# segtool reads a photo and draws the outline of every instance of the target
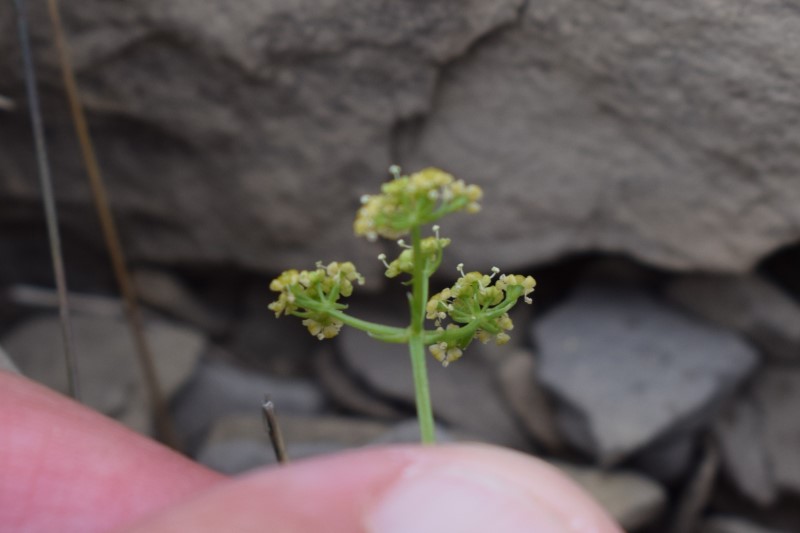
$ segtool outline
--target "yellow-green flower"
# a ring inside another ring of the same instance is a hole
[[[423,256],[429,264],[438,264],[441,259],[441,253],[443,249],[450,244],[451,240],[447,238],[432,237],[428,237],[421,240],[420,246]],[[414,262],[414,254],[412,249],[408,248],[401,252],[397,258],[390,263],[386,263],[386,271],[385,275],[390,278],[394,278],[402,273],[413,274]],[[385,255],[381,254],[378,259],[385,260]]]
[[[281,314],[298,316],[304,318],[303,323],[312,335],[322,339],[335,337],[342,326],[342,322],[334,318],[325,310],[341,309],[347,307],[337,303],[340,298],[350,296],[353,291],[353,283],[363,284],[364,280],[351,262],[331,262],[327,266],[318,261],[316,270],[307,271],[287,270],[270,283],[270,290],[279,293],[278,298],[267,306],[278,318]]]
[[[399,176],[399,170],[395,179],[381,186],[381,194],[364,196],[354,224],[354,232],[374,241],[378,236],[395,239],[407,234],[414,227],[432,223],[448,213],[464,210],[471,213],[477,212],[480,208],[478,202],[482,197],[482,190],[477,185],[467,185],[462,181],[439,169],[430,167],[407,176]]]

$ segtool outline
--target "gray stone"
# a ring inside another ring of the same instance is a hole
[[[331,346],[323,343],[316,351],[314,358],[314,371],[317,382],[336,404],[341,407],[355,413],[379,419],[398,419],[404,417],[404,412],[376,394],[372,393],[359,384],[342,365]]]
[[[717,406],[755,368],[758,358],[752,348],[733,333],[696,323],[636,291],[617,288],[588,287],[580,290],[537,322],[534,327],[534,340],[539,349],[541,381],[562,401],[561,425],[571,443],[593,456],[603,464],[615,463],[662,437],[669,431],[687,430],[705,424]]]
[[[721,326],[739,331],[775,360],[800,361],[800,305],[783,291],[771,283],[756,275],[732,276],[697,275],[680,278],[668,286],[666,294],[675,303],[698,316]]]
[[[715,516],[706,520],[698,533],[789,533],[789,530],[779,530],[762,526],[743,518],[730,516]]]
[[[165,271],[147,268],[139,268],[132,272],[133,280],[135,284],[138,296],[142,302],[183,322],[190,324],[212,335],[220,335],[226,330],[227,326],[226,322],[222,317],[211,310],[202,302],[184,285],[175,277]]]
[[[777,494],[776,483],[766,450],[764,416],[749,398],[742,397],[736,400],[717,421],[714,427],[722,458],[722,466],[724,471],[740,492],[761,506],[768,506],[776,500]]]
[[[470,54],[443,71],[435,106],[424,121],[412,125],[400,139],[399,162],[407,167],[435,164],[486,187],[484,223],[462,224],[453,232],[452,260],[480,268],[499,261],[502,266],[528,265],[579,250],[622,252],[649,263],[667,267],[744,272],[771,251],[800,238],[800,161],[797,157],[800,142],[789,125],[800,119],[794,88],[800,81],[795,45],[786,37],[800,32],[800,15],[791,3],[755,3],[744,0],[722,2],[602,0],[598,1],[529,1],[518,23],[482,42]]]
[[[369,444],[372,445],[397,444],[401,443],[416,444],[420,443],[421,438],[420,433],[419,422],[415,419],[409,419],[397,423],[393,425],[377,438],[372,440]],[[439,424],[435,424],[434,433],[436,441],[439,444],[456,442],[460,440],[472,440],[460,434],[454,434]]]
[[[675,484],[681,481],[690,471],[695,459],[698,446],[696,432],[684,433],[680,432],[676,434],[668,434],[666,438],[651,444],[634,456],[634,463],[637,469],[663,483],[670,484]]]
[[[0,371],[5,371],[15,373],[20,373],[16,366],[6,352],[0,346]]]
[[[800,238],[798,141],[791,127],[798,119],[796,87],[800,78],[792,36],[800,32],[800,17],[789,2],[691,2],[467,0],[395,1],[353,0],[244,1],[231,4],[197,0],[129,2],[111,8],[101,0],[62,5],[67,32],[115,209],[131,257],[152,262],[236,266],[273,271],[323,258],[372,259],[366,248],[352,240],[350,226],[358,195],[375,190],[393,156],[410,169],[435,164],[488,187],[483,223],[450,225],[455,238],[450,259],[484,269],[495,263],[515,267],[587,250],[622,252],[665,267],[744,271],[775,249]],[[45,102],[53,163],[61,175],[57,194],[72,207],[62,215],[65,227],[79,235],[92,210],[63,97],[43,4],[31,3],[32,27]],[[0,191],[16,208],[2,212],[2,222],[39,220],[35,181],[28,178],[34,160],[23,107],[5,113],[1,130]],[[13,101],[24,101],[11,5],[0,2],[0,91]],[[379,272],[379,264],[363,262],[371,275]]]
[[[237,367],[222,361],[212,360],[200,364],[197,371],[174,403],[174,414],[176,426],[190,451],[197,449],[204,437],[216,420],[226,415],[250,413],[253,417],[260,417],[261,404],[266,394],[272,399],[280,416],[296,414],[312,415],[323,410],[325,401],[318,389],[307,380],[295,379],[276,379]]]
[[[260,467],[277,464],[273,450],[267,442],[261,441],[240,439],[217,442],[201,449],[196,458],[199,463],[225,474],[234,475],[246,472]],[[341,445],[329,442],[314,442],[287,445],[287,454],[292,461],[336,452],[346,449]]]
[[[654,522],[661,514],[665,507],[667,498],[665,490],[655,481],[633,471],[606,471],[573,465],[561,462],[552,463],[581,486],[627,531],[635,531]]]
[[[295,416],[278,413],[278,419],[290,459],[294,460],[369,444],[387,433],[387,425],[373,421],[333,416]],[[231,474],[276,462],[261,416],[255,415],[224,415],[215,421],[208,438],[197,454],[197,461],[223,472]]]
[[[88,294],[70,291],[69,298],[70,309],[72,312],[95,316],[123,317],[123,303],[117,298],[104,295]],[[59,299],[57,291],[52,288],[21,284],[15,284],[8,289],[8,298],[15,304],[25,308],[34,308],[57,312],[59,307]]]
[[[289,377],[307,374],[310,368],[314,350],[319,344],[318,340],[309,335],[301,320],[294,317],[283,317],[279,319],[266,307],[277,294],[269,291],[267,282],[249,293],[244,314],[235,324],[228,347],[231,352],[240,360],[248,362],[272,375]]]
[[[715,443],[710,439],[706,441],[702,456],[690,478],[678,495],[671,520],[670,532],[681,533],[694,531],[700,519],[702,512],[709,504],[720,467],[720,453]]]
[[[361,446],[385,434],[389,427],[384,423],[363,419],[331,415],[323,415],[305,416],[277,413],[279,424],[286,444],[330,441],[349,447]],[[217,419],[213,425],[207,441],[211,443],[237,439],[251,439],[268,441],[263,421],[259,412],[259,415],[236,414],[224,416]]]
[[[538,443],[551,453],[557,453],[563,450],[563,441],[557,429],[552,407],[537,378],[536,365],[534,354],[524,350],[517,349],[500,363],[498,370],[498,376],[500,388],[507,402],[522,425],[534,439]]]
[[[195,458],[197,462],[219,472],[229,475],[239,474],[259,467],[276,463],[270,446],[267,442],[262,440],[234,439],[207,445],[200,449]]]
[[[170,2],[130,2],[111,9],[102,1],[89,1],[77,9],[65,3],[63,17],[98,149],[102,156],[115,211],[130,257],[161,262],[240,266],[272,271],[319,259],[358,258],[375,275],[381,270],[369,248],[353,239],[351,225],[359,195],[376,189],[391,161],[392,136],[396,123],[429,111],[441,65],[461,55],[480,38],[515,19],[523,0],[440,0],[435,2],[354,0],[249,1],[226,4],[209,1],[183,0]],[[48,114],[49,149],[61,179],[56,192],[73,207],[61,216],[65,228],[79,229],[93,211],[63,97],[44,6],[31,4],[36,59]],[[0,137],[5,156],[0,161],[0,192],[19,208],[3,211],[3,222],[11,218],[40,219],[35,181],[29,179],[32,151],[23,108],[4,116]],[[21,96],[22,86],[11,5],[0,4],[0,90],[14,100]]]
[[[106,414],[115,415],[127,410],[127,403],[135,394],[135,389],[143,387],[141,374],[128,325],[119,318],[98,316],[73,315],[72,322],[82,399],[88,405]],[[3,344],[24,374],[56,390],[67,393],[66,367],[64,362],[61,326],[58,316],[42,316],[23,323],[5,336]],[[149,321],[144,330],[156,363],[156,367],[164,393],[168,397],[183,384],[193,369],[205,346],[205,339],[195,331],[161,321]]]
[[[518,448],[526,448],[527,442],[498,389],[492,365],[472,354],[468,347],[463,358],[445,368],[430,357],[427,364],[432,402],[435,415],[454,429],[467,432],[486,441]],[[352,328],[343,328],[338,338],[342,359],[349,371],[360,378],[370,387],[388,397],[413,406],[415,395],[408,349],[405,345],[381,343]],[[352,313],[356,316],[369,316],[371,320],[381,323],[397,325],[401,319],[386,310],[386,297],[377,299],[363,299],[351,306]],[[402,299],[397,302],[403,306]]]
[[[777,485],[782,489],[800,493],[800,419],[797,408],[800,404],[800,369],[793,367],[785,367],[773,366],[766,369],[755,382],[754,394],[759,410],[762,414],[765,427],[764,435],[768,457]]]

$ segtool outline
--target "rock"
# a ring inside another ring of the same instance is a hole
[[[82,401],[105,414],[113,415],[123,413],[138,387],[144,387],[128,325],[120,319],[112,317],[73,315],[72,322]],[[61,326],[58,316],[42,316],[24,322],[5,336],[3,343],[24,374],[62,393],[67,391],[66,367],[64,362]],[[146,324],[145,334],[153,353],[164,393],[168,397],[181,386],[193,369],[205,346],[204,338],[192,330],[160,321],[151,321]]]
[[[207,346],[206,339],[194,329],[158,321],[148,325],[146,331],[147,338],[152,348],[155,357],[156,369],[164,396],[169,399],[185,384],[194,371],[201,356],[205,351]]]
[[[764,416],[749,398],[742,397],[734,402],[717,421],[714,426],[716,439],[720,447],[723,470],[742,494],[761,506],[768,506],[775,502],[777,495],[777,487],[766,449]]]
[[[800,305],[778,287],[755,275],[737,276],[694,275],[677,279],[668,286],[666,293],[670,300],[696,315],[720,326],[738,331],[763,350],[766,355],[778,361],[800,361],[800,351]]]
[[[455,242],[448,250],[451,260],[482,269],[494,262],[505,267],[534,264],[581,250],[620,252],[651,264],[676,269],[746,271],[769,253],[800,238],[800,161],[797,157],[798,143],[787,124],[800,119],[792,87],[800,83],[800,69],[786,37],[800,32],[800,15],[787,4],[754,4],[746,1],[657,3],[613,0],[573,2],[549,0],[527,3],[519,22],[475,47],[471,53],[444,70],[437,92],[437,104],[424,119],[407,127],[399,139],[399,162],[407,167],[436,164],[486,188],[483,222],[444,227]]]
[[[228,440],[206,445],[200,450],[195,458],[197,462],[221,473],[229,475],[236,475],[259,467],[276,463],[272,450],[267,442],[254,440]]]
[[[742,518],[730,516],[715,516],[706,520],[700,529],[699,533],[789,533],[788,530],[778,530],[761,526]]]
[[[325,442],[330,441],[346,447],[354,447],[366,444],[385,434],[389,427],[384,423],[350,417],[323,415],[306,416],[278,413],[278,419],[283,436],[287,445],[294,443]],[[254,439],[268,442],[268,438],[261,415],[235,414],[221,417],[214,423],[207,442],[212,443],[237,439]]]
[[[229,440],[212,444],[202,449],[196,458],[198,462],[221,473],[229,475],[234,475],[265,466],[277,464],[272,448],[268,443],[251,440]],[[344,446],[330,442],[312,442],[287,445],[287,454],[291,460],[299,460],[321,455],[330,454],[345,450]]]
[[[194,326],[211,335],[221,335],[227,328],[226,322],[222,317],[211,310],[202,302],[184,285],[175,277],[162,270],[146,268],[138,268],[132,272],[133,280],[139,297],[142,302],[171,316]]]
[[[720,464],[720,454],[715,443],[709,440],[706,444],[701,458],[691,478],[681,492],[676,503],[670,531],[674,533],[681,533],[694,531],[704,509],[708,506],[719,470]]]
[[[654,522],[660,516],[666,505],[666,492],[659,484],[644,476],[633,471],[620,470],[608,472],[592,468],[582,467],[561,462],[552,463],[576,482],[585,490],[627,531],[635,531]]]
[[[20,373],[19,371],[11,359],[0,346],[0,371],[5,371],[15,373]]]
[[[123,317],[123,307],[120,299],[103,295],[89,294],[77,292],[70,290],[69,299],[70,310],[75,313],[97,316]],[[8,290],[8,298],[16,305],[27,308],[38,308],[50,311],[57,312],[59,308],[59,300],[57,291],[51,288],[20,284],[11,286]]]
[[[140,434],[153,437],[156,436],[154,418],[147,392],[143,385],[134,387],[134,391],[124,407],[123,411],[114,416],[115,419],[130,429]],[[182,446],[182,442],[177,443]]]
[[[419,423],[416,419],[409,419],[397,423],[393,425],[377,438],[372,440],[369,445],[379,445],[405,443],[410,444],[417,444],[421,441]],[[455,435],[439,424],[435,424],[434,433],[437,444],[452,443],[461,440],[474,440],[459,434]]]
[[[271,375],[288,377],[292,376],[307,375],[310,368],[314,350],[319,344],[318,340],[309,335],[301,320],[294,317],[282,317],[278,319],[267,307],[277,294],[269,291],[267,282],[248,292],[244,314],[235,324],[229,345],[229,349],[238,359],[252,364],[258,368]]]
[[[745,271],[771,252],[800,238],[797,140],[790,126],[800,118],[794,89],[800,80],[791,37],[800,31],[800,17],[788,3],[716,2],[647,3],[613,0],[586,2],[499,0],[372,1],[350,0],[239,3],[235,7],[207,1],[129,2],[112,10],[100,0],[87,0],[79,7],[63,5],[65,26],[120,225],[132,257],[150,262],[237,266],[268,271],[330,258],[372,259],[351,237],[350,225],[359,194],[375,190],[393,156],[410,169],[435,164],[489,187],[482,223],[453,224],[452,264],[464,262],[474,268],[527,266],[581,251],[613,251],[668,268]],[[92,209],[61,92],[44,6],[32,4],[32,29],[48,121],[53,166],[61,171],[60,199],[71,202],[63,217],[65,227],[79,235]],[[15,205],[0,222],[39,220],[35,183],[25,178],[33,160],[30,139],[21,134],[27,119],[22,106],[5,114],[0,139],[7,155],[0,163],[0,193]],[[14,102],[24,100],[11,7],[0,3],[0,91]],[[364,262],[370,274],[379,274],[379,264]]]
[[[762,414],[765,428],[764,435],[768,457],[778,487],[796,493],[800,493],[800,454],[800,419],[797,415],[797,407],[800,403],[800,369],[793,367],[772,366],[767,368],[755,381],[754,394],[759,410]]]
[[[380,280],[381,267],[368,247],[353,239],[351,226],[360,194],[376,190],[392,160],[393,131],[397,122],[421,115],[432,106],[440,66],[462,55],[475,41],[515,19],[523,0],[440,0],[435,2],[351,0],[240,3],[233,7],[209,1],[180,1],[167,3],[129,3],[112,10],[101,1],[90,1],[78,9],[63,5],[63,19],[99,153],[102,157],[117,218],[130,257],[151,262],[226,265],[273,271],[322,259],[357,258]],[[70,122],[63,104],[60,77],[51,48],[49,23],[43,6],[31,5],[31,27],[47,115],[51,157],[62,178],[57,193],[73,207],[60,214],[65,227],[78,232],[92,210]],[[18,208],[3,211],[1,220],[40,220],[35,182],[26,173],[32,162],[31,139],[18,133],[27,129],[24,108],[4,115],[0,138],[6,156],[0,162],[0,193]],[[12,7],[2,3],[0,7],[0,90],[10,98],[23,100]]]
[[[502,361],[498,369],[499,386],[507,402],[522,425],[534,439],[550,453],[558,453],[563,451],[563,443],[557,429],[550,402],[538,381],[536,373],[536,362],[533,354],[527,351],[519,349]]]
[[[358,414],[380,419],[398,419],[404,416],[403,411],[377,395],[371,393],[357,383],[355,379],[343,368],[332,347],[328,345],[321,345],[316,351],[314,359],[314,368],[316,380],[323,389],[338,406]]]
[[[381,423],[344,417],[324,416],[289,416],[278,413],[279,422],[290,459],[295,460],[364,445],[373,441],[386,433],[387,426]],[[219,418],[214,424],[207,440],[196,456],[199,462],[226,473],[232,474],[276,462],[260,415],[230,415]]]
[[[272,399],[280,416],[283,417],[294,414],[310,415],[321,412],[324,407],[324,399],[316,387],[308,381],[299,379],[277,379],[251,372],[224,362],[211,360],[200,364],[197,371],[174,403],[174,413],[175,423],[179,433],[183,438],[189,451],[196,450],[205,435],[217,419],[227,415],[248,413],[260,420],[261,404],[266,394]]]
[[[539,348],[540,380],[562,403],[558,418],[563,431],[571,443],[603,464],[615,463],[671,432],[699,427],[711,417],[715,408],[755,367],[758,357],[751,347],[733,333],[697,323],[634,290],[618,288],[585,287],[540,319],[533,327],[534,341]]]
[[[527,446],[526,440],[505,404],[495,382],[493,366],[478,357],[472,356],[468,347],[463,358],[444,369],[430,357],[427,364],[434,414],[454,429],[464,431],[489,442],[522,449]],[[372,388],[387,397],[413,405],[415,396],[409,354],[405,345],[382,343],[353,328],[343,328],[338,338],[342,359],[348,370]],[[363,299],[351,306],[354,316],[369,316],[370,320],[387,324],[398,324],[398,318],[385,309],[385,298]]]
[[[679,483],[688,474],[695,461],[698,444],[697,431],[685,433],[668,434],[666,438],[658,441],[648,446],[633,457],[633,462],[637,469],[663,483],[671,485]]]

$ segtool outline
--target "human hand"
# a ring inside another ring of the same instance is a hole
[[[405,446],[367,449],[265,469],[238,478],[226,478],[192,462],[98,414],[28,380],[0,371],[0,532],[187,531],[195,532],[354,533],[557,533],[618,533],[622,532],[593,501],[554,468],[528,456],[488,446],[470,445],[425,447]]]

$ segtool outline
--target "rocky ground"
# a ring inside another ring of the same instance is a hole
[[[628,530],[646,533],[800,532],[800,259],[799,56],[800,12],[794,2],[614,0],[413,0],[245,1],[193,0],[87,1],[62,4],[65,29],[116,220],[146,309],[147,331],[186,453],[223,472],[237,472],[273,461],[258,411],[265,393],[275,400],[293,458],[351,447],[416,439],[409,365],[404,351],[347,330],[332,342],[318,343],[295,320],[276,321],[267,309],[269,274],[323,260],[354,260],[369,282],[352,306],[355,315],[403,322],[404,295],[387,288],[375,247],[352,239],[352,219],[360,195],[376,191],[391,163],[412,171],[434,164],[487,191],[480,222],[454,218],[442,227],[453,240],[442,270],[454,274],[457,262],[485,271],[494,264],[539,279],[534,306],[516,312],[513,342],[502,349],[477,346],[446,370],[431,363],[432,392],[442,440],[482,440],[536,454],[554,462],[598,497]],[[31,29],[73,304],[83,395],[87,404],[145,434],[153,429],[142,381],[113,284],[64,97],[44,3],[30,3]],[[11,3],[0,4],[0,368],[14,368],[61,391],[67,387],[59,342],[52,282]]]
[[[441,441],[477,440],[514,448],[550,460],[593,494],[629,531],[723,533],[791,532],[800,529],[797,507],[800,490],[800,417],[800,305],[797,292],[781,284],[781,270],[798,258],[790,255],[749,275],[671,275],[616,258],[582,257],[533,272],[540,280],[534,306],[516,311],[512,343],[503,347],[476,345],[461,360],[447,368],[430,363],[432,392]],[[275,320],[266,308],[270,297],[265,279],[199,284],[198,277],[141,268],[135,276],[146,306],[147,331],[185,452],[215,469],[232,474],[274,462],[259,411],[265,394],[275,401],[291,457],[295,459],[355,447],[417,440],[410,370],[403,347],[380,345],[358,332],[346,329],[332,342],[319,343],[291,319]],[[86,403],[142,433],[152,433],[152,421],[119,302],[111,296],[77,294],[73,297],[75,337],[79,352],[82,393]],[[53,293],[21,284],[4,288],[4,311],[0,328],[0,367],[14,369],[63,392],[66,386]],[[403,302],[402,293],[370,293],[355,299],[352,312],[378,320],[403,322],[403,307],[385,308],[385,302]]]

